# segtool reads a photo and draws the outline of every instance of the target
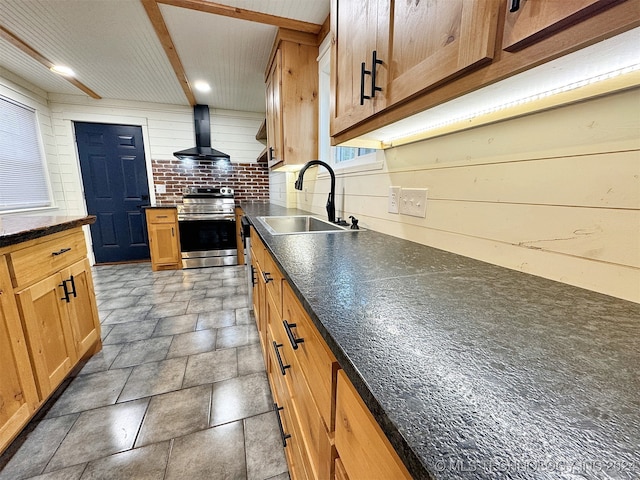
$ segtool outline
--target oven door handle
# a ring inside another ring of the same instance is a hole
[[[194,214],[196,215],[178,215],[178,221],[235,221],[235,215],[212,215],[208,214],[200,215]]]

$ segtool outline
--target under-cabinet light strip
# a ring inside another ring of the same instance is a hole
[[[468,121],[480,117],[484,115],[488,115],[511,108],[534,102],[551,96],[560,94],[575,90],[580,88],[640,70],[640,64],[635,64],[589,78],[570,83],[566,85],[501,104],[491,106],[486,108],[443,120],[432,122],[415,130],[382,140],[383,144],[390,146],[397,141],[411,137],[422,135],[430,131],[442,128],[456,123]]]

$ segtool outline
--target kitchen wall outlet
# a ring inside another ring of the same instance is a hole
[[[388,212],[390,213],[399,214],[399,203],[400,197],[401,187],[397,186],[390,186],[388,196]]]
[[[427,193],[428,189],[416,188],[405,188],[401,189],[399,205],[399,213],[402,214],[424,218],[426,217],[426,209]]]
[[[156,193],[161,194],[165,194],[166,192],[166,185],[162,184],[155,184],[155,189]]]

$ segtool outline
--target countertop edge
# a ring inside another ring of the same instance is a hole
[[[435,479],[402,434],[389,418],[384,409],[377,400],[369,388],[367,383],[351,360],[318,317],[316,313],[293,279],[272,250],[269,241],[270,234],[258,223],[251,222],[254,228],[269,251],[278,267],[331,351],[371,413],[389,440],[391,444],[413,478],[419,480],[431,480]],[[306,211],[295,209],[294,214],[313,214]],[[261,215],[245,214],[250,220]]]
[[[31,217],[27,216],[21,217],[6,217],[2,219],[3,224],[11,223],[13,227],[9,233],[1,233],[5,231],[0,229],[0,248],[15,245],[26,241],[35,239],[74,228],[95,223],[97,217],[93,215],[88,215],[84,216],[45,216]],[[24,223],[24,227],[20,227],[20,222]]]

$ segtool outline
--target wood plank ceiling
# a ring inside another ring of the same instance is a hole
[[[259,112],[264,112],[264,72],[278,27],[317,34],[328,17],[330,0],[225,0],[224,4],[200,0],[3,0],[0,4],[0,75],[19,83],[25,83],[50,96],[86,94],[94,98],[101,98],[182,105],[207,104],[215,108]],[[66,65],[76,71],[76,77],[66,80],[48,69],[52,64]],[[206,81],[211,87],[211,92],[198,92],[192,87],[196,81]]]

